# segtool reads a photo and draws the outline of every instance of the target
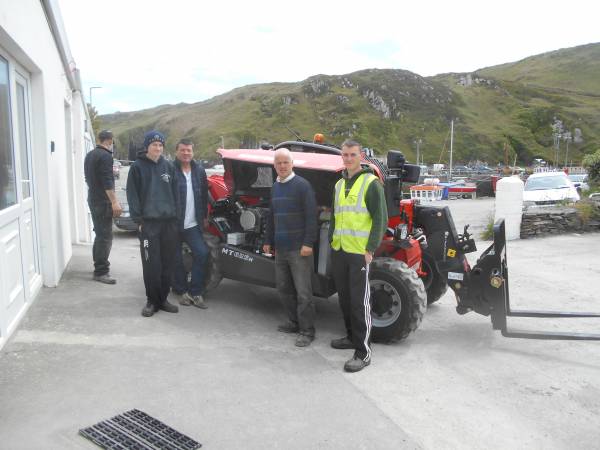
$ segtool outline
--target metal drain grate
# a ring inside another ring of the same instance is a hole
[[[159,449],[170,450],[194,450],[201,447],[200,443],[177,431],[160,421],[137,409],[134,409],[78,431],[80,434],[105,449],[114,450],[155,450]]]

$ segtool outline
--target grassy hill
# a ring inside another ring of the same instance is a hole
[[[553,160],[553,125],[571,133],[574,138],[569,145],[569,159],[578,164],[582,155],[600,149],[600,76],[600,44],[591,44],[531,57],[521,61],[482,69],[470,74],[444,74],[426,78],[404,70],[388,69],[369,69],[349,74],[333,76],[317,75],[297,83],[273,83],[245,86],[205,101],[193,104],[164,105],[146,110],[100,116],[102,126],[111,128],[116,134],[120,157],[125,157],[128,146],[140,146],[145,131],[156,127],[167,134],[167,151],[172,152],[175,142],[182,137],[192,137],[201,156],[214,158],[214,152],[223,142],[227,148],[254,148],[263,140],[273,143],[293,138],[287,126],[309,140],[316,131],[324,133],[328,141],[338,144],[350,136],[383,155],[390,148],[400,149],[414,161],[416,139],[422,139],[421,150],[426,163],[447,162],[448,156],[450,119],[455,119],[454,161],[484,160],[491,164],[503,161],[506,147],[510,162],[516,156],[519,164],[528,164],[535,156]],[[564,162],[565,142],[561,142],[560,162]]]
[[[581,46],[554,51],[535,56],[529,57],[520,61],[482,69],[477,72],[484,77],[491,77],[507,81],[517,82],[529,86],[546,88],[564,93],[575,93],[596,96],[600,96],[600,44],[590,44]]]

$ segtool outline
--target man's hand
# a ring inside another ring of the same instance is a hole
[[[205,230],[207,230],[209,226],[209,221],[206,217],[203,221],[203,226]]]
[[[265,244],[263,246],[263,253],[267,254],[271,254],[271,245]]]
[[[310,247],[304,245],[304,246],[301,247],[300,254],[302,256],[309,256],[313,254],[313,249]]]
[[[372,262],[373,258],[373,254],[371,252],[367,251],[365,253],[365,259],[366,265],[368,265]]]
[[[113,217],[120,217],[123,211],[122,207],[118,201],[114,201],[111,205],[112,209],[112,213]]]

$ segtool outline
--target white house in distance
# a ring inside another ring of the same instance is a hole
[[[0,348],[4,345],[36,297],[42,286],[56,287],[72,255],[72,243],[90,241],[90,222],[86,202],[87,189],[83,178],[83,160],[86,152],[92,147],[93,135],[81,88],[79,73],[70,52],[57,2],[53,0],[0,0]]]

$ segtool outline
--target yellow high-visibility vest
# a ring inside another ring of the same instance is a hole
[[[346,197],[345,192],[346,180],[343,178],[336,183],[335,190],[335,203],[334,208],[335,228],[333,233],[332,248],[336,250],[342,250],[349,253],[361,254],[365,254],[368,240],[372,225],[372,218],[366,206],[365,194],[369,186],[377,177],[372,174],[367,173],[363,173],[356,179]]]

